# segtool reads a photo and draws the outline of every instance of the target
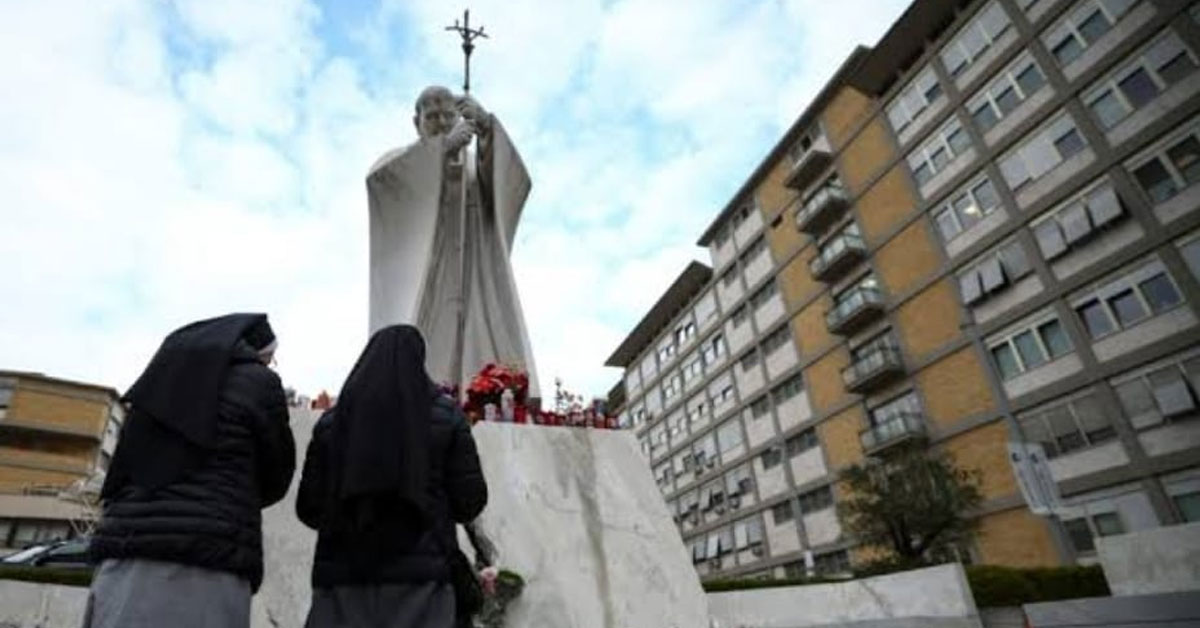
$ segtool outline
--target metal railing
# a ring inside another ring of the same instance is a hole
[[[825,274],[838,262],[852,257],[857,259],[866,253],[865,244],[861,237],[853,234],[842,234],[829,241],[810,262],[810,270],[813,276],[819,278]]]
[[[861,313],[869,308],[883,306],[883,296],[877,288],[870,288],[860,287],[854,289],[832,309],[826,315],[826,322],[829,329],[836,332]]]
[[[841,186],[825,185],[808,198],[796,212],[796,225],[802,231],[808,231],[825,220],[820,219],[845,206],[848,201],[848,197],[845,191]]]
[[[879,347],[856,360],[842,371],[843,380],[847,390],[854,392],[863,387],[875,378],[885,373],[903,371],[902,355],[896,347]]]
[[[925,433],[924,422],[921,414],[913,412],[902,412],[864,430],[860,434],[860,439],[864,450],[870,452],[905,440],[910,437],[921,436]]]

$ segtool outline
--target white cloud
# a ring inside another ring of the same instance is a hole
[[[0,191],[5,203],[0,265],[20,271],[8,274],[3,294],[19,307],[0,308],[0,368],[24,368],[124,387],[130,383],[165,333],[189,320],[237,309],[269,311],[281,338],[280,369],[285,379],[307,391],[337,387],[365,340],[367,230],[363,171],[382,151],[412,140],[411,100],[426,82],[457,84],[462,61],[454,38],[440,28],[456,16],[443,3],[394,1],[346,19],[339,3],[319,7],[305,0],[193,0],[171,3],[47,0],[9,5],[0,30],[0,81],[7,93],[0,106]],[[783,3],[668,2],[564,3],[489,0],[473,8],[472,17],[493,35],[476,52],[474,93],[504,120],[533,173],[534,185],[513,259],[545,389],[559,375],[576,391],[603,395],[618,375],[601,364],[690,259],[708,257],[692,243],[855,43],[872,43],[900,10],[900,2],[791,0]]]

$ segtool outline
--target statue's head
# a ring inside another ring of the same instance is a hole
[[[453,94],[448,88],[436,85],[425,88],[418,97],[415,104],[415,114],[413,120],[419,135],[423,139],[448,133],[457,121],[459,116],[456,106],[456,99]]]

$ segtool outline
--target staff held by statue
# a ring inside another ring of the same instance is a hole
[[[468,178],[464,172],[460,178],[457,253],[459,274],[458,291],[455,299],[456,319],[454,350],[452,364],[453,382],[459,392],[461,400],[467,384],[462,374],[466,320],[466,294],[468,278],[466,248],[467,226]],[[470,58],[475,47],[474,40],[480,37],[487,38],[482,26],[477,29],[471,29],[469,19],[469,10],[464,10],[463,23],[459,24],[458,20],[451,26],[446,26],[444,30],[458,32],[462,41],[461,47],[464,55],[464,96],[469,95],[470,85]],[[459,151],[457,161],[464,169],[468,168],[468,148],[465,144]]]

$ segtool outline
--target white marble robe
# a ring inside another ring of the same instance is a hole
[[[466,318],[461,380],[465,383],[487,363],[493,362],[519,366],[530,374],[530,396],[539,396],[535,365],[509,258],[515,233],[531,182],[524,164],[501,124],[493,115],[491,139],[480,142],[478,157],[469,150],[465,166],[443,163],[443,137],[426,139],[387,153],[376,162],[367,176],[370,219],[370,279],[369,332],[398,323],[414,324],[423,332],[427,343],[427,367],[432,378],[440,382],[453,382],[453,356],[460,277],[459,252],[461,176],[468,176],[467,223],[465,233],[466,286],[465,297]]]

